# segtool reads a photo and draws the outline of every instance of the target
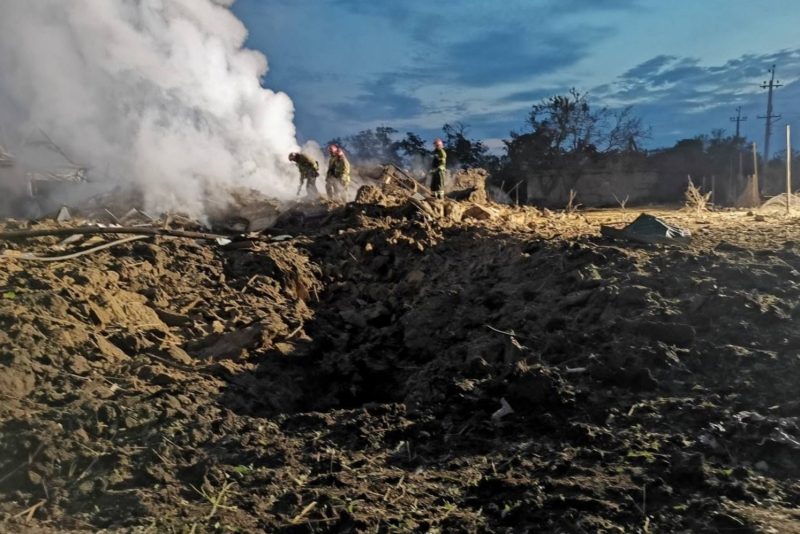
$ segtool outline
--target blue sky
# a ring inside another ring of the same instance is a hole
[[[784,124],[793,123],[800,146],[800,0],[770,0],[758,3],[742,0],[454,0],[436,2],[432,0],[238,0],[232,8],[250,30],[248,46],[265,52],[271,66],[264,85],[288,93],[294,100],[299,137],[322,142],[382,124],[433,139],[444,123],[462,121],[470,126],[470,135],[494,146],[512,130],[521,130],[529,107],[546,96],[567,91],[570,87],[589,92],[594,102],[614,107],[633,104],[635,113],[654,129],[650,147],[670,145],[679,139],[721,128],[734,132],[730,119],[739,105],[748,119],[742,126],[742,133],[763,144],[764,121],[756,119],[766,111],[766,92],[758,87],[774,62],[783,87],[775,92],[775,112],[783,115],[774,132],[782,141]]]

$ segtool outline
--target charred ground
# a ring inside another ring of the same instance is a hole
[[[2,259],[0,314],[0,531],[21,532],[115,531],[120,532],[737,532],[800,531],[794,509],[800,502],[796,385],[800,377],[797,303],[800,298],[800,231],[793,221],[773,217],[759,223],[742,212],[695,215],[663,213],[696,234],[689,250],[613,242],[597,236],[600,222],[621,222],[623,213],[604,212],[570,216],[496,207],[492,220],[459,219],[467,204],[448,208],[444,220],[426,221],[413,206],[391,202],[373,190],[370,204],[358,202],[315,216],[284,219],[279,230],[295,239],[236,250],[186,240],[150,238],[57,264]],[[42,238],[0,246],[51,254],[59,239]],[[504,398],[515,412],[492,420]]]

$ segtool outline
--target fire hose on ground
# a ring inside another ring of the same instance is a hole
[[[131,227],[81,227],[77,228],[65,228],[0,232],[0,241],[7,241],[11,240],[53,236],[93,235],[104,234],[135,234],[131,237],[121,239],[67,255],[55,257],[42,257],[29,253],[1,255],[0,259],[16,259],[26,261],[39,261],[48,262],[63,261],[80,257],[115,246],[133,241],[145,239],[151,236],[165,236],[182,238],[211,240],[230,239],[227,235],[167,229],[163,228]],[[253,238],[249,240],[258,240],[258,238]]]

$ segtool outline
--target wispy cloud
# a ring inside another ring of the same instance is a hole
[[[364,82],[361,87],[363,93],[344,102],[333,104],[329,108],[340,117],[352,121],[369,122],[379,120],[393,120],[414,118],[422,114],[425,110],[422,100],[416,97],[405,94],[397,88],[398,76],[390,74],[384,74],[375,79]]]
[[[739,104],[751,118],[746,127],[764,129],[755,116],[765,113],[765,92],[758,87],[772,63],[778,63],[779,75],[800,71],[800,49],[746,55],[709,64],[700,50],[697,57],[685,54],[686,47],[659,38],[645,44],[631,23],[656,24],[665,11],[641,0],[505,0],[501,3],[482,0],[462,0],[457,2],[354,0],[274,0],[267,9],[265,0],[238,0],[246,13],[262,12],[259,24],[250,28],[254,35],[270,35],[274,38],[257,40],[275,63],[266,83],[288,91],[296,100],[300,127],[332,136],[343,135],[383,122],[423,133],[436,131],[438,122],[463,121],[472,125],[475,137],[500,138],[521,127],[531,104],[574,87],[589,91],[593,102],[614,107],[635,104],[634,112],[655,127],[656,144],[678,135],[693,135],[726,125]],[[613,58],[596,56],[612,39],[614,43],[642,43],[642,50],[652,50],[653,57],[634,66],[616,79],[599,78],[612,61],[628,62],[627,50],[609,51]],[[789,110],[790,96],[800,94],[800,85],[790,78],[776,96],[776,111]],[[750,49],[769,51],[769,45],[758,41]],[[342,49],[344,45],[357,48],[351,53]],[[336,40],[328,38],[329,32],[338,32]],[[281,51],[270,56],[272,46]]]
[[[797,72],[800,68],[800,48],[768,54],[751,54],[732,59],[720,65],[703,65],[699,59],[663,55],[655,57],[629,70],[612,83],[594,88],[592,92],[599,100],[614,105],[635,104],[635,111],[653,125],[657,135],[668,133],[670,137],[690,136],[709,131],[714,128],[725,128],[731,126],[729,119],[735,107],[741,106],[750,117],[750,126],[756,131],[756,116],[765,111],[766,95],[759,85],[767,75],[767,69],[777,62],[786,73]],[[785,87],[775,94],[776,111],[793,100],[800,90],[800,82],[791,79]]]
[[[506,30],[494,30],[451,45],[445,51],[445,56],[441,64],[434,63],[431,70],[431,75],[437,74],[452,78],[455,83],[470,87],[486,87],[508,83],[521,82],[546,74],[550,74],[573,65],[587,56],[592,42],[604,36],[603,32],[589,30],[579,33],[560,33],[540,32],[532,36],[518,27]]]

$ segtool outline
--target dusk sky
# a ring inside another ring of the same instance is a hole
[[[764,121],[756,117],[766,112],[767,92],[758,87],[774,62],[783,87],[775,91],[775,112],[784,115],[775,128],[774,150],[784,149],[785,123],[800,123],[800,0],[773,0],[755,3],[743,0],[466,0],[437,2],[429,0],[238,0],[232,8],[250,30],[248,46],[266,53],[271,67],[263,85],[288,93],[295,103],[300,138],[324,141],[383,124],[404,132],[413,130],[429,140],[439,134],[443,123],[461,121],[470,125],[470,137],[483,139],[496,148],[511,130],[522,130],[529,107],[544,97],[574,88],[591,93],[593,103],[615,107],[633,103],[635,113],[654,129],[650,147],[670,145],[677,140],[724,127],[731,134],[736,127],[729,119],[740,105],[747,118],[741,133],[763,144]],[[794,134],[800,147],[800,125]]]

